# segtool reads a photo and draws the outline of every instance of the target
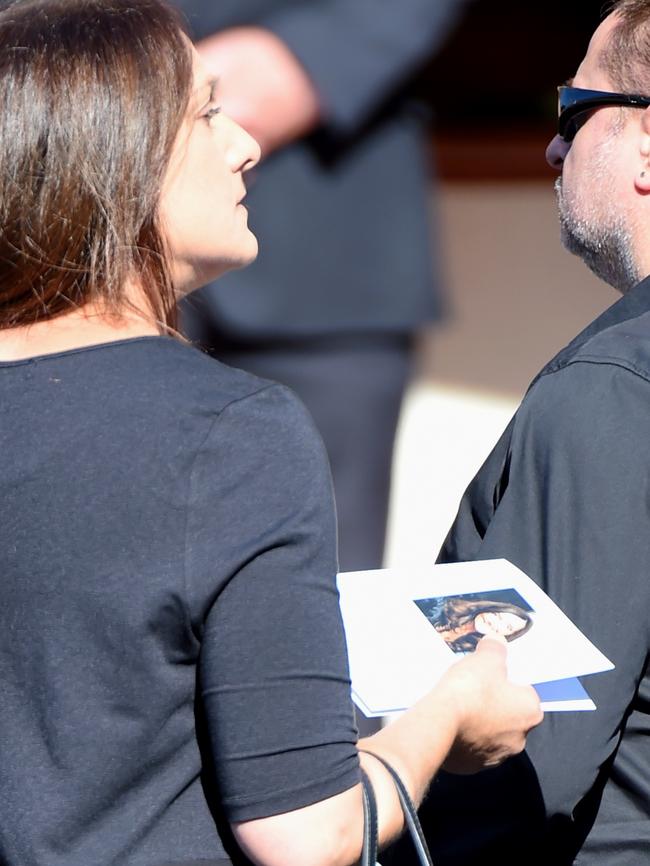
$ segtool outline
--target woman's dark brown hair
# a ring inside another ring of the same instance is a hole
[[[175,300],[158,213],[160,189],[171,150],[186,111],[192,85],[192,58],[179,15],[159,0],[20,0],[0,5],[0,329],[26,325],[54,317],[94,301],[110,314],[119,314],[127,303],[125,288],[134,275],[140,280],[155,316],[162,325],[174,324]]]

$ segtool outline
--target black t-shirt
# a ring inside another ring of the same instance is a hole
[[[0,365],[0,862],[5,866],[144,866],[216,859],[224,854],[217,826],[295,809],[339,793],[358,782],[358,766],[345,646],[335,582],[335,523],[327,465],[320,440],[303,408],[287,389],[226,367],[170,337],[146,337]]]

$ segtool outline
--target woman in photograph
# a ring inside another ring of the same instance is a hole
[[[532,626],[533,622],[529,613],[517,604],[488,600],[456,596],[445,598],[435,609],[425,613],[438,632],[453,651],[458,653],[471,652],[475,650],[480,640],[486,635],[499,636],[508,641],[512,641],[524,635]]]
[[[255,257],[258,245],[247,224],[244,176],[261,156],[254,140],[219,111],[218,85],[208,76],[174,12],[158,0],[18,0],[0,3],[0,642],[0,861],[6,866],[185,866],[252,862],[263,866],[342,866],[359,859],[363,821],[360,764],[336,585],[335,517],[324,449],[305,411],[287,389],[224,366],[200,353],[175,335],[175,304],[186,292]],[[519,751],[541,715],[534,691],[507,683],[504,647],[488,639],[395,724],[362,742],[397,767],[416,802],[443,761],[451,770],[474,771]],[[401,811],[390,777],[374,757],[360,756],[376,790],[383,842],[402,829]]]

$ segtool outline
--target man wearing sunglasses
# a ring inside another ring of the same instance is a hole
[[[560,89],[559,131],[547,149],[547,160],[560,172],[557,189],[563,243],[601,277],[622,292],[622,298],[584,330],[538,374],[507,430],[466,492],[439,559],[444,562],[505,557],[532,576],[616,666],[615,670],[588,678],[584,683],[598,708],[593,712],[550,713],[529,739],[526,754],[471,778],[440,774],[422,811],[436,866],[470,866],[501,861],[549,866],[641,866],[650,860],[650,0],[620,0],[595,33],[573,81]],[[414,861],[405,849],[390,862],[404,866]]]

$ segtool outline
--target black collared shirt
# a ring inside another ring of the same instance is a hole
[[[470,780],[441,776],[434,786],[426,815],[438,865],[485,863],[488,852],[521,863],[635,866],[650,860],[650,679],[646,672],[650,642],[650,277],[608,309],[538,374],[510,425],[464,495],[458,515],[439,557],[443,562],[506,557],[537,581],[591,640],[616,664],[616,670],[584,679],[598,709],[594,712],[552,713],[530,737],[526,755]]]

